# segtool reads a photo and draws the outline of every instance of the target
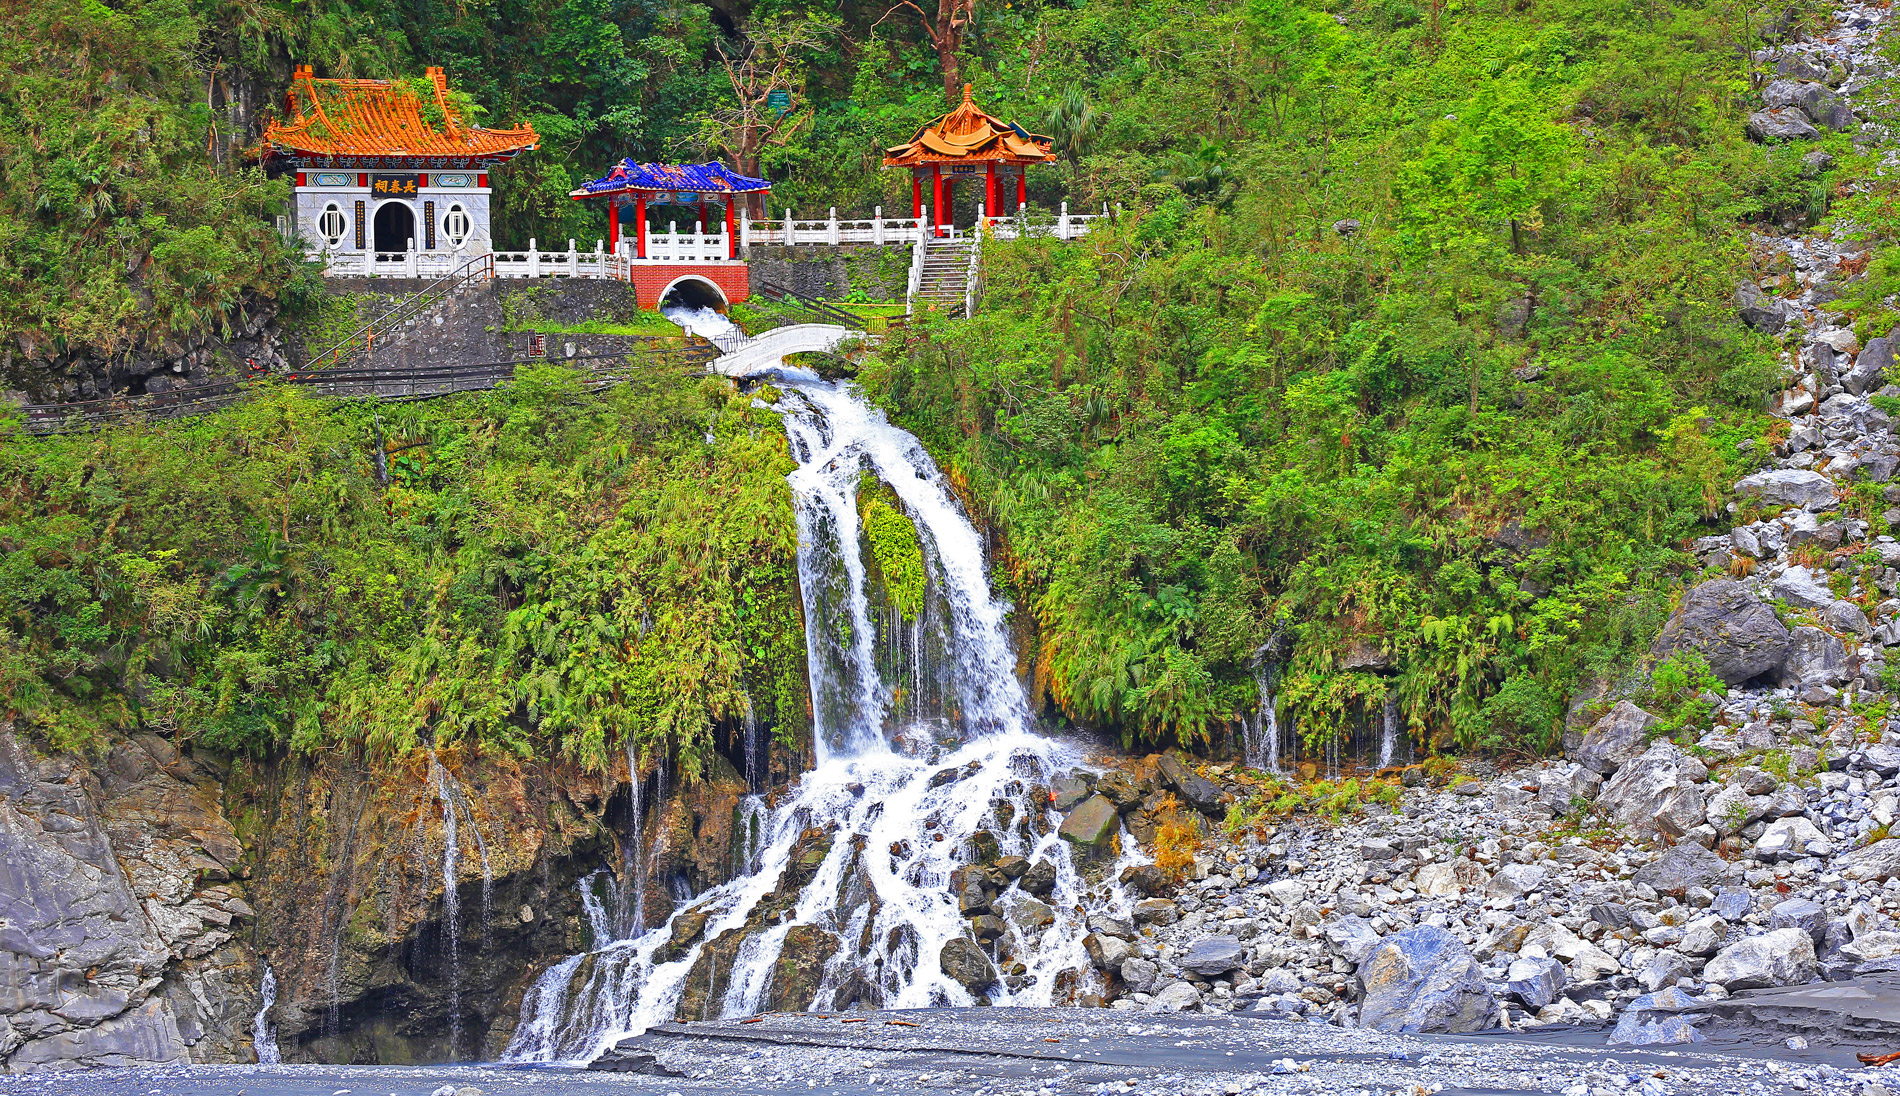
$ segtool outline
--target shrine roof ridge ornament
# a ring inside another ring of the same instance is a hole
[[[623,193],[691,193],[709,196],[768,192],[772,184],[765,179],[748,177],[728,169],[722,163],[684,164],[641,163],[626,157],[608,175],[587,182],[569,193],[574,200]]]
[[[981,163],[1026,164],[1056,161],[1051,137],[1030,133],[1014,122],[1007,122],[986,113],[973,102],[971,85],[965,84],[963,102],[955,109],[918,130],[907,143],[886,148],[883,163],[884,167],[913,167],[950,163]]]
[[[430,92],[426,97],[408,82],[364,79],[316,79],[310,65],[296,68],[287,96],[287,118],[270,124],[263,137],[263,152],[285,158],[415,157],[502,162],[538,147],[539,137],[530,125],[502,130],[466,125],[450,100],[443,68],[431,66],[424,71]]]

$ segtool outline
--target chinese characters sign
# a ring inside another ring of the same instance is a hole
[[[390,197],[413,196],[418,192],[421,175],[413,174],[371,174],[370,179],[370,189],[377,197]]]

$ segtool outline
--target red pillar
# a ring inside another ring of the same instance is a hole
[[[941,226],[944,220],[944,184],[940,164],[932,164],[933,196],[932,219],[933,223],[939,226],[935,234],[940,237],[944,235]]]
[[[620,233],[619,220],[619,204],[616,197],[610,197],[608,225],[609,243],[609,254],[616,254]]]
[[[998,192],[994,161],[986,162],[985,187],[985,217],[994,217],[998,214],[997,199]]]
[[[636,252],[638,258],[646,259],[647,251],[647,231],[646,198],[642,193],[636,200],[636,237],[637,243]]]
[[[736,228],[734,208],[734,198],[730,195],[725,206],[725,229],[728,239],[729,258],[737,258],[739,254],[739,243]]]
[[[921,174],[913,171],[913,217],[921,221],[923,216]]]
[[[1026,204],[1026,166],[1018,171],[1017,186],[1017,201],[1019,209]]]

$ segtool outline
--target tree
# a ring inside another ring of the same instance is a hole
[[[1078,88],[1070,87],[1045,118],[1044,125],[1052,138],[1055,151],[1071,163],[1077,184],[1079,185],[1079,160],[1094,149],[1102,135],[1106,121],[1105,116],[1094,109]]]
[[[827,15],[783,15],[753,27],[735,49],[723,40],[714,44],[732,91],[731,102],[700,114],[692,140],[705,149],[723,152],[740,174],[757,177],[761,174],[761,157],[765,147],[785,145],[811,118],[811,107],[796,94],[802,88],[805,57],[838,30],[838,18]],[[770,101],[775,91],[792,97],[790,109],[775,108]]]
[[[938,10],[934,19],[915,3],[903,0],[886,12],[873,26],[880,24],[901,8],[908,8],[917,14],[933,49],[937,54],[947,100],[953,105],[960,101],[962,79],[957,55],[975,10],[977,0],[938,0]]]

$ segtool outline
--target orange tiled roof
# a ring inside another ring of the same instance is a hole
[[[538,136],[531,127],[493,129],[464,125],[446,97],[447,84],[441,67],[426,69],[440,125],[424,118],[425,99],[408,84],[381,80],[345,79],[316,79],[308,65],[297,67],[288,94],[288,120],[270,124],[263,138],[267,150],[280,154],[330,156],[407,156],[505,159],[538,146]]]
[[[919,130],[907,144],[887,148],[883,163],[885,167],[903,167],[935,163],[997,162],[1026,164],[1055,161],[1056,157],[1050,148],[1051,138],[1029,133],[1013,123],[1005,122],[984,112],[973,103],[970,85],[966,84],[962,103],[954,110]]]

